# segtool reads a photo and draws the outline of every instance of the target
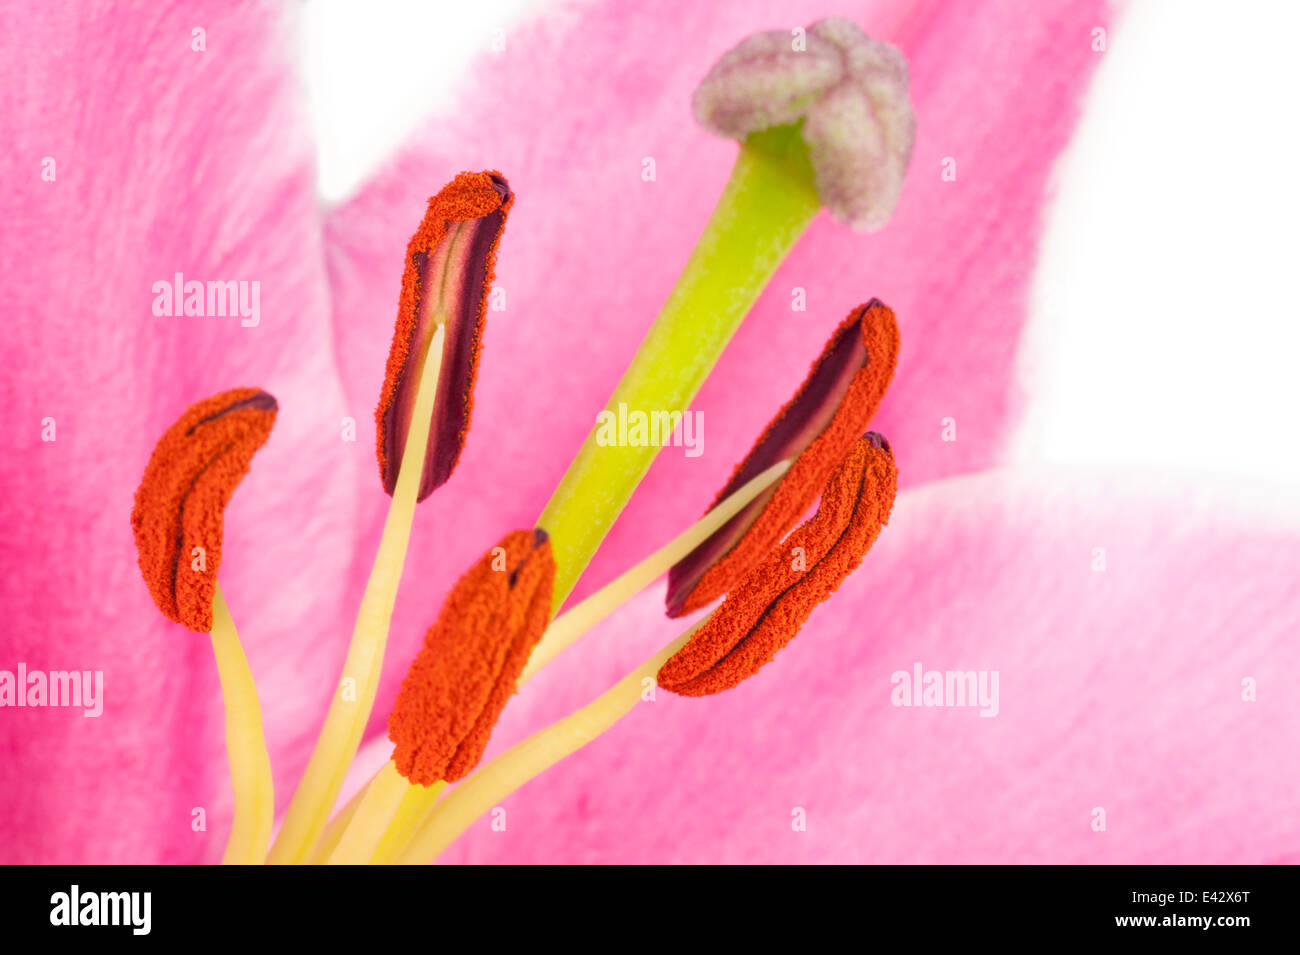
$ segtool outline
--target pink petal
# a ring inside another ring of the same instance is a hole
[[[5,783],[0,789],[0,858],[8,862],[172,862],[219,859],[227,835],[230,798],[219,685],[208,641],[160,618],[139,575],[129,520],[132,497],[155,441],[191,402],[237,385],[263,386],[281,401],[279,422],[227,512],[222,582],[257,677],[271,746],[291,734],[313,733],[336,673],[353,608],[341,586],[353,568],[353,521],[360,469],[373,487],[373,447],[340,441],[340,418],[371,411],[345,407],[337,382],[308,141],[294,64],[292,25],[266,7],[230,14],[226,3],[187,4],[183,12],[101,2],[62,13],[47,4],[0,13],[6,227],[0,233],[6,342],[3,400],[15,450],[0,457],[4,619],[0,669],[103,669],[106,701],[100,719],[65,709],[5,709],[0,717]],[[156,317],[152,285],[178,272],[194,280],[260,281],[260,324],[242,328],[240,318]],[[44,417],[56,419],[56,441],[40,441]],[[55,158],[55,182],[41,181],[42,158]],[[206,832],[190,828],[195,806],[206,809]],[[206,30],[206,51],[191,49],[194,27]],[[293,781],[277,761],[281,796]]]
[[[1257,863],[1281,860],[1300,851],[1300,822],[1290,810],[1300,778],[1300,703],[1292,691],[1300,672],[1293,646],[1300,610],[1293,569],[1300,560],[1300,515],[1265,518],[1266,489],[1246,486],[1230,493],[1112,474],[989,472],[906,491],[864,565],[764,672],[737,689],[709,700],[682,700],[662,691],[597,741],[504,800],[506,832],[481,821],[443,856],[447,862],[762,862]],[[658,592],[649,592],[526,688],[499,727],[493,752],[592,698],[673,635],[657,614]],[[910,708],[891,705],[891,675],[920,661],[927,670],[998,670],[1000,712],[983,719],[974,708]],[[1256,681],[1258,702],[1242,700],[1245,678]],[[791,829],[795,809],[807,811],[807,831]],[[1095,808],[1105,809],[1106,832],[1091,829]],[[1105,571],[1093,570],[1097,547],[1105,549]]]

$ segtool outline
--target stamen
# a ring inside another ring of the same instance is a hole
[[[212,610],[222,553],[224,510],[239,483],[248,472],[252,456],[268,438],[278,410],[275,398],[260,389],[244,388],[224,392],[194,404],[161,437],[150,459],[136,494],[131,520],[137,548],[139,568],[157,606],[165,616],[195,632],[208,633],[213,627]]]
[[[875,299],[854,310],[836,329],[797,393],[777,414],[715,499],[715,505],[777,460],[796,458],[788,474],[671,569],[666,603],[669,616],[681,616],[706,606],[731,589],[765,556],[811,506],[828,477],[872,419],[892,379],[898,356],[900,337],[893,311]]]
[[[222,864],[258,864],[265,856],[274,818],[273,776],[264,737],[256,687],[236,629],[217,580],[222,554],[225,507],[250,467],[252,457],[268,438],[279,410],[275,398],[260,389],[246,388],[224,392],[194,404],[165,432],[155,448],[138,489],[131,518],[141,573],[162,614],[196,632],[209,632],[224,698],[226,743],[234,800],[232,827]]]
[[[390,621],[409,539],[415,504],[448,478],[461,452],[469,423],[484,315],[499,241],[513,197],[503,176],[496,172],[460,174],[430,201],[424,220],[408,246],[399,311],[376,418],[378,459],[385,488],[393,497],[376,560],[363,597],[343,673],[361,692],[349,701],[336,692],[313,754],[271,853],[273,863],[301,863],[317,844],[373,706]],[[364,827],[380,804],[372,800],[371,809],[359,823]],[[445,349],[448,374],[441,375]]]
[[[858,565],[888,519],[897,490],[897,473],[889,443],[873,432],[859,440],[829,478],[817,514],[782,543],[733,590],[686,647],[669,660],[657,676],[660,687],[687,696],[711,695],[733,687],[754,674],[794,637],[815,607],[828,598]]]
[[[305,862],[329,821],[329,814],[360,741],[376,695],[390,623],[409,540],[430,431],[429,427],[440,374],[446,326],[440,324],[434,331],[421,377],[400,471],[372,570],[363,594],[342,674],[313,752],[267,861],[276,864],[297,864]],[[355,693],[346,696],[342,691],[342,680],[348,680]]]
[[[398,771],[414,783],[429,787],[440,781],[452,782],[467,774],[480,759],[491,732],[549,618],[555,567],[547,535],[540,531],[519,531],[509,534],[456,583],[403,682],[389,720],[389,736],[395,744],[393,760]]]
[[[398,316],[376,417],[378,458],[385,492],[393,494],[402,461],[402,448],[410,429],[425,354],[435,328],[446,326],[446,368],[437,394],[428,437],[428,453],[423,463],[418,500],[422,500],[449,478],[461,454],[470,423],[473,391],[497,249],[514,196],[502,174],[494,171],[460,174],[429,201],[425,217],[408,246]]]

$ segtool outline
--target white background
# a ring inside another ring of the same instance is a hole
[[[1059,164],[1020,365],[1031,396],[1028,415],[1013,449],[1017,459],[1210,471],[1293,481],[1300,476],[1300,299],[1294,286],[1300,267],[1300,123],[1300,5],[1285,0],[1221,3],[1196,0],[1135,0],[1113,22],[1075,139]],[[455,77],[497,31],[546,7],[544,0],[476,0],[472,3],[316,0],[307,3],[302,37],[306,78],[318,143],[321,187],[327,202],[347,198],[444,95],[454,95]],[[459,37],[430,56],[430,36]]]

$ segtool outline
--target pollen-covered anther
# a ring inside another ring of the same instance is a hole
[[[902,53],[891,45],[868,37],[854,21],[832,16],[810,25],[802,36],[783,29],[753,34],[722,56],[699,85],[694,96],[694,113],[700,124],[717,133],[743,141],[750,135],[773,126],[801,124],[801,134],[808,148],[819,198],[837,219],[855,228],[872,229],[882,226],[897,204],[915,140],[915,115],[908,96],[908,68]]]
[[[449,478],[461,454],[470,424],[473,390],[498,246],[514,196],[505,178],[496,171],[460,174],[429,200],[425,218],[408,244],[397,320],[376,415],[378,459],[384,490],[391,495],[395,488],[428,350],[436,328],[445,326],[444,353],[418,496],[421,501]]]
[[[540,530],[512,532],[462,576],[446,599],[439,616],[425,636],[424,644],[403,682],[388,722],[389,736],[395,746],[393,758],[399,772],[413,783],[430,786],[441,780],[452,782],[466,775],[480,760],[492,731],[550,617],[555,565],[548,536]]]
[[[893,311],[875,299],[857,308],[838,326],[795,396],[778,412],[714,500],[714,507],[747,482],[781,460],[795,459],[786,475],[670,569],[666,612],[673,617],[693,612],[733,589],[811,507],[832,471],[865,430],[879,406],[894,374],[901,339]]]
[[[249,469],[252,456],[268,438],[279,409],[273,396],[258,389],[244,388],[224,392],[194,404],[163,435],[150,458],[136,496],[131,518],[141,572],[157,606],[166,617],[196,632],[209,632],[213,626],[212,607],[222,553],[224,508]]]
[[[682,649],[665,663],[657,675],[659,686],[687,697],[709,695],[734,687],[758,671],[792,640],[817,605],[829,598],[848,575],[855,570],[889,518],[897,488],[897,473],[890,445],[875,432],[860,438],[828,479],[817,514],[776,547],[725,600]]]

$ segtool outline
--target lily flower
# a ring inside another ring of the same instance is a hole
[[[277,428],[226,510],[221,575],[258,688],[282,816],[332,698],[389,505],[376,486],[370,418],[413,217],[457,170],[503,168],[521,195],[496,281],[507,305],[489,320],[475,389],[474,428],[451,481],[421,505],[405,570],[405,590],[346,798],[392,757],[383,718],[447,591],[504,527],[531,527],[684,264],[736,160],[738,147],[690,123],[691,93],[721,53],[758,28],[802,29],[825,13],[813,3],[589,5],[581,17],[521,25],[504,57],[486,53],[470,68],[463,108],[440,113],[351,200],[322,209],[292,51],[292,12],[198,1],[182,10],[116,9],[87,32],[44,7],[4,21],[2,60],[23,100],[0,98],[12,187],[4,193],[5,396],[14,447],[0,458],[4,632],[0,636],[0,739],[8,784],[0,794],[0,858],[7,862],[201,862],[221,859],[233,814],[213,655],[161,615],[141,581],[125,515],[157,438],[194,399],[252,380],[278,397]],[[1023,396],[1012,375],[1050,169],[1073,129],[1080,95],[1097,61],[1085,38],[1109,17],[1101,1],[982,0],[957,6],[850,4],[853,20],[906,55],[917,128],[910,173],[886,231],[859,235],[819,215],[775,272],[694,401],[715,436],[700,462],[660,454],[572,593],[579,600],[646,552],[648,528],[685,524],[808,370],[809,321],[876,291],[899,312],[907,344],[876,427],[894,442],[902,483],[887,534],[768,672],[706,702],[663,693],[507,800],[508,833],[471,826],[442,861],[1278,861],[1294,855],[1294,706],[1242,702],[1243,678],[1275,691],[1289,666],[1299,528],[1254,519],[1247,486],[1210,496],[1186,483],[998,467]],[[507,746],[583,705],[681,632],[650,590],[539,675],[504,709],[480,772]],[[1002,672],[999,715],[893,706],[891,675],[922,664]],[[196,281],[260,281],[260,321],[152,313],[153,286],[180,273]],[[104,714],[10,705],[16,663],[104,672]],[[937,437],[945,416],[960,423],[958,442]],[[202,53],[187,42],[199,22],[210,40]],[[1094,808],[1108,810],[1106,832],[1090,827]],[[689,19],[691,43],[669,42]]]

